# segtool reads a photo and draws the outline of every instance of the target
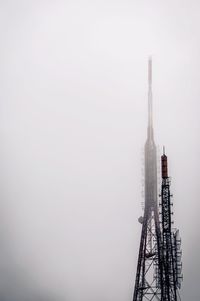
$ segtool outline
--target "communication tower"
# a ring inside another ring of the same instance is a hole
[[[156,146],[154,140],[152,105],[152,59],[149,57],[148,66],[148,117],[147,138],[144,149],[145,157],[145,184],[144,216],[139,218],[139,222],[142,224],[142,228],[139,251],[133,301],[153,300],[168,301],[177,301],[179,296],[178,291],[181,281],[181,255],[179,234],[178,230],[172,230],[171,209],[170,181],[167,170],[167,158],[165,154],[161,157],[162,177],[161,197],[160,208],[158,207],[157,178],[157,157]]]

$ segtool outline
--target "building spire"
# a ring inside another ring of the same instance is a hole
[[[148,62],[148,138],[153,139],[153,122],[152,105],[152,59],[153,58],[149,57]]]

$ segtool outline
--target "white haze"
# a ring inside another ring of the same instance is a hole
[[[147,114],[147,60],[149,55],[153,55],[153,100],[155,139],[160,148],[165,145],[169,160],[174,198],[174,220],[182,236],[184,282],[181,293],[183,301],[196,301],[200,298],[199,287],[200,270],[199,263],[199,223],[200,200],[199,196],[200,108],[200,2],[192,0],[145,1],[81,0],[67,1],[1,0],[0,5],[0,142],[0,266],[1,278],[5,277],[4,269],[14,270],[21,285],[50,296],[54,300],[79,301],[132,301],[141,227],[137,220],[142,213],[141,205],[142,177],[142,152],[146,136]]]

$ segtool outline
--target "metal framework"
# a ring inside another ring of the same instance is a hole
[[[179,289],[181,285],[182,276],[181,271],[182,270],[180,245],[181,241],[178,237],[178,229],[172,229],[172,219],[171,217],[173,213],[171,209],[172,206],[170,190],[170,179],[168,176],[168,170],[167,157],[164,152],[161,158],[162,176],[161,199],[161,214],[162,236],[162,241],[163,263],[163,280],[164,296],[166,301],[177,301],[179,298],[178,288]]]
[[[152,103],[152,61],[150,57],[148,64],[148,81],[149,85],[148,96],[148,119],[147,140],[145,144],[145,204],[143,217],[139,217],[139,221],[142,225],[142,229],[139,252],[133,299],[133,301],[141,301],[146,300],[150,301],[154,300],[165,301],[177,301],[177,289],[180,288],[181,272],[180,255],[181,257],[180,245],[180,241],[178,238],[178,231],[171,228],[172,223],[171,218],[170,182],[167,173],[167,158],[164,154],[162,157],[162,177],[161,200],[161,210],[160,215],[157,203],[157,158],[153,132]]]

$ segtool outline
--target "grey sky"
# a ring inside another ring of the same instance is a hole
[[[198,300],[200,296],[198,286],[200,274],[199,267],[199,196],[199,160],[200,144],[199,140],[200,90],[200,2],[195,0],[179,1],[110,1],[58,1],[6,1],[0,0],[0,34],[1,38],[0,57],[0,182],[2,234],[8,259],[33,278],[33,284],[68,301],[130,301],[132,297],[141,229],[137,219],[141,214],[142,168],[142,152],[146,136],[147,114],[147,60],[149,55],[153,55],[153,100],[155,139],[160,148],[165,145],[169,160],[174,198],[175,224],[180,230],[182,238],[184,273],[182,300]]]

